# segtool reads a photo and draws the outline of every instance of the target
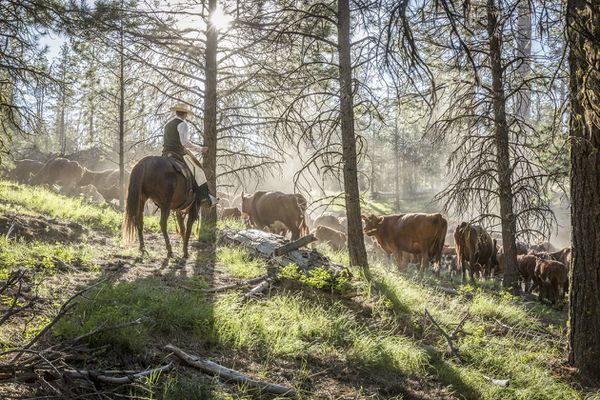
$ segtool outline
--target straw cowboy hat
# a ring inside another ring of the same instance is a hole
[[[170,111],[175,112],[182,112],[187,113],[191,115],[193,115],[192,111],[189,108],[186,103],[177,103],[170,108]]]

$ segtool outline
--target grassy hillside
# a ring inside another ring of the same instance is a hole
[[[122,212],[107,204],[101,206],[87,202],[81,197],[75,198],[62,195],[44,188],[18,184],[13,182],[0,180],[0,212],[10,211],[32,215],[42,215],[67,221],[75,222],[94,229],[106,231],[116,235],[120,233],[123,216]],[[155,216],[145,217],[145,227],[159,231],[159,218]]]
[[[16,318],[0,326],[0,342],[4,351],[23,345],[45,327],[65,299],[81,287],[106,279],[77,300],[77,304],[36,344],[38,350],[72,340],[85,349],[81,361],[69,361],[78,367],[99,370],[143,370],[172,360],[164,349],[167,342],[261,380],[295,387],[301,399],[326,398],[381,399],[599,399],[600,394],[581,388],[570,376],[564,362],[566,355],[566,314],[533,301],[514,297],[487,283],[478,287],[460,285],[452,296],[438,289],[453,285],[444,278],[420,277],[412,270],[403,275],[373,259],[369,275],[353,269],[350,285],[341,285],[335,290],[323,289],[319,275],[300,283],[288,272],[261,297],[246,302],[239,297],[249,289],[234,289],[219,293],[203,293],[202,288],[217,287],[266,274],[267,265],[240,248],[196,241],[190,260],[165,260],[162,237],[152,232],[146,234],[152,256],[140,260],[112,239],[119,232],[120,214],[112,210],[101,208],[46,191],[0,182],[1,209],[26,215],[40,215],[78,222],[90,228],[95,239],[82,243],[25,242],[7,238],[0,241],[0,266],[5,277],[16,268],[28,268],[34,281],[40,282],[38,294],[43,300],[32,319]],[[228,384],[178,363],[175,369],[142,379],[117,393],[134,398],[171,399],[219,398],[224,399],[273,398],[242,385]],[[425,315],[426,309],[448,334],[464,319],[453,340],[461,361],[448,351],[446,339]],[[347,261],[344,253],[329,253],[338,263]],[[172,235],[176,255],[181,253],[180,242]],[[40,394],[25,384],[20,390],[30,394]],[[0,383],[0,398],[9,387]],[[242,229],[239,224],[228,223],[230,228]],[[110,241],[99,241],[104,234]]]

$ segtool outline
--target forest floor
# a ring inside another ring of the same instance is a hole
[[[36,188],[0,181],[0,273],[4,282],[17,269],[25,274],[18,295],[18,304],[29,305],[0,323],[0,398],[56,398],[56,384],[40,385],[38,380],[7,379],[3,368],[18,350],[33,340],[32,353],[65,343],[61,363],[92,371],[139,371],[174,363],[174,368],[116,387],[103,383],[74,384],[73,397],[86,398],[226,399],[276,398],[243,385],[227,383],[185,365],[164,349],[170,343],[190,353],[216,362],[259,380],[293,387],[303,399],[600,399],[600,394],[580,385],[566,364],[566,312],[546,306],[531,298],[517,298],[503,291],[493,282],[481,282],[477,286],[452,283],[448,277],[419,276],[413,269],[399,275],[394,268],[373,259],[369,275],[354,269],[348,286],[324,290],[318,276],[301,284],[293,279],[281,279],[260,297],[245,302],[239,297],[247,288],[211,294],[200,291],[267,274],[267,265],[240,248],[194,240],[190,259],[164,259],[164,244],[156,217],[146,217],[148,257],[139,260],[135,245],[128,249],[120,245],[121,214],[110,207],[99,207]],[[426,310],[450,337],[456,351],[450,352],[444,335],[426,315]],[[68,307],[60,308],[74,293],[95,284]],[[170,221],[175,254],[181,254],[181,244]],[[15,290],[2,292],[3,307],[8,308]],[[345,254],[327,252],[337,262],[346,263]],[[243,229],[231,220],[225,223],[230,229]]]

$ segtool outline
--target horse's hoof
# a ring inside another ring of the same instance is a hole
[[[145,256],[149,256],[149,253],[144,248],[140,248],[139,251],[139,255],[136,259],[142,261],[143,260]]]
[[[167,258],[173,258],[173,252],[171,251],[170,250],[167,254]]]
[[[186,252],[184,253],[182,258],[185,260],[185,259],[189,258],[189,254]]]

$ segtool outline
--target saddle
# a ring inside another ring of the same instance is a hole
[[[179,154],[172,152],[164,152],[163,157],[168,160],[175,170],[178,173],[184,177],[185,181],[185,192],[186,194],[185,199],[182,204],[177,205],[174,209],[185,213],[196,199],[196,192],[197,186],[196,181],[190,169]]]

